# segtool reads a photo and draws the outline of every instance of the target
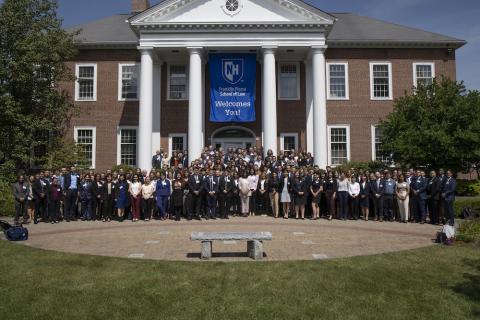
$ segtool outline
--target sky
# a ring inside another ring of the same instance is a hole
[[[442,34],[465,40],[469,43],[457,51],[457,79],[464,82],[468,89],[480,90],[480,0],[344,0],[305,0],[309,3],[324,11],[332,13],[339,12],[350,12],[395,23]],[[130,12],[130,0],[59,0],[59,16],[64,19],[64,26],[69,27],[116,14]],[[151,5],[156,4],[159,0],[150,0]]]

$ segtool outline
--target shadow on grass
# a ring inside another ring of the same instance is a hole
[[[460,294],[477,303],[480,301],[480,260],[470,259],[464,259],[463,264],[475,272],[468,273],[463,273],[464,280],[463,282],[452,287],[452,290],[458,294]],[[480,306],[476,305],[473,310],[473,315],[476,317],[480,317]]]

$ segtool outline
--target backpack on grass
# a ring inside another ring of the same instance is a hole
[[[2,228],[4,232],[6,239],[10,241],[23,241],[28,240],[28,229],[27,229],[22,226],[13,226],[7,222],[2,220],[0,220],[0,228]]]

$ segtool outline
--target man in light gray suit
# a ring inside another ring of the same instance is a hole
[[[29,189],[28,185],[25,181],[24,175],[19,175],[17,182],[13,186],[13,192],[15,199],[15,208],[16,212],[14,220],[15,225],[18,225],[20,216],[22,216],[23,222],[24,223],[27,221],[28,217],[27,213],[28,201]]]

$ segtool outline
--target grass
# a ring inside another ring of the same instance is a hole
[[[476,219],[463,221],[460,225],[458,229],[458,232],[455,239],[467,242],[476,242],[480,244],[480,219]]]
[[[294,262],[197,263],[187,262],[162,262],[100,257],[46,251],[0,241],[0,318],[6,319],[234,319],[472,319],[480,316],[480,250],[472,246],[438,246],[398,253],[324,261]]]

